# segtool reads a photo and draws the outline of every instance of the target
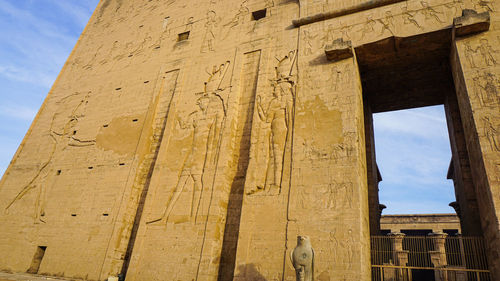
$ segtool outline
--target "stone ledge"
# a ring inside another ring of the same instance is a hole
[[[454,19],[453,24],[453,30],[456,37],[465,36],[482,32],[489,30],[490,24],[490,16],[489,12],[477,13],[476,11],[468,9],[462,10],[462,16]]]

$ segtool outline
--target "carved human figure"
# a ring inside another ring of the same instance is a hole
[[[166,223],[181,194],[190,181],[192,192],[191,200],[190,217],[192,223],[196,223],[196,217],[198,213],[202,192],[204,188],[203,179],[205,168],[209,161],[208,156],[216,150],[219,137],[218,133],[223,119],[222,102],[219,98],[212,93],[208,94],[204,93],[196,102],[198,109],[189,114],[187,120],[177,119],[180,129],[192,129],[192,143],[181,169],[181,173],[174,188],[173,194],[167,203],[162,216],[147,223],[160,222]]]
[[[236,14],[235,15],[228,23],[224,24],[224,27],[227,27],[228,29],[225,34],[224,39],[228,37],[234,27],[238,26],[239,24],[243,22],[247,14],[249,14],[249,10],[247,6],[247,4],[248,0],[243,0]]]
[[[488,40],[484,38],[480,40],[480,45],[478,46],[476,50],[480,53],[483,58],[485,64],[488,66],[496,65],[497,63],[493,55],[493,53],[497,53],[496,52],[489,43]]]
[[[333,82],[333,90],[336,91],[339,89],[339,85],[343,84],[342,83],[342,73],[340,69],[335,66],[333,68],[332,66],[331,74],[329,80]]]
[[[263,189],[269,192],[280,190],[283,170],[284,154],[291,122],[291,117],[293,105],[293,93],[292,84],[287,81],[279,81],[273,85],[273,97],[269,102],[265,110],[262,104],[261,96],[257,96],[257,109],[259,118],[264,122],[269,123],[271,129],[269,138],[269,146],[268,153],[269,157],[267,165],[265,185]]]
[[[386,30],[393,35],[394,35],[393,31],[394,27],[394,18],[391,12],[392,11],[386,11],[385,14],[385,18],[378,19],[378,20],[382,25],[380,35],[384,35],[383,34]]]
[[[495,78],[494,74],[490,73],[486,73],[485,76],[485,82],[483,96],[482,94],[482,99],[483,105],[488,106],[495,105],[499,104],[500,96],[497,89],[497,81]]]
[[[484,134],[489,142],[491,150],[496,152],[500,152],[500,126],[495,126],[494,122],[491,121],[490,117],[486,116],[483,118]]]
[[[352,230],[350,229],[349,228],[346,239],[344,241],[343,246],[346,252],[346,256],[348,264],[349,269],[351,269],[354,261],[354,251],[355,243]]]
[[[282,58],[276,58],[278,62],[278,64],[275,68],[276,74],[276,81],[284,80],[289,81],[290,81],[291,77],[291,73],[296,59],[297,52],[295,51],[290,51],[287,55]]]
[[[494,12],[494,10],[492,6],[492,1],[488,0],[482,0],[474,4],[475,10],[480,10],[477,8],[482,8],[482,9],[487,11],[490,12]]]
[[[341,31],[342,35],[342,38],[345,40],[351,40],[350,32],[353,27],[352,26],[342,25]]]
[[[304,55],[308,55],[312,54],[312,50],[314,49],[313,42],[317,36],[317,34],[314,35],[314,36],[309,33],[309,31],[305,30],[304,31],[304,38],[305,46]]]
[[[95,144],[95,140],[84,140],[77,138],[77,132],[75,128],[80,120],[85,116],[86,106],[88,103],[91,91],[81,98],[80,102],[75,106],[67,117],[65,116],[62,118],[67,118],[63,126],[59,129],[55,129],[56,121],[61,115],[65,115],[65,112],[56,112],[52,119],[49,131],[49,135],[52,142],[47,161],[42,164],[35,175],[18,193],[10,202],[5,209],[6,212],[17,202],[32,190],[38,189],[34,209],[34,213],[35,223],[40,222],[44,222],[47,187],[47,179],[53,171],[52,166],[52,161],[56,153],[64,151],[68,146],[79,147],[91,146]],[[81,94],[77,93],[66,97],[59,101],[60,107],[64,109],[67,101]]]
[[[471,68],[475,68],[477,67],[474,60],[474,54],[478,53],[477,52],[476,50],[472,49],[472,48],[468,42],[466,42],[464,43],[465,49],[465,55],[466,59],[468,62]]]
[[[291,254],[291,261],[296,273],[296,281],[314,281],[314,251],[311,244],[309,236],[297,236],[297,245]]]
[[[421,26],[415,18],[415,13],[410,12],[407,7],[403,6],[401,8],[403,12],[402,17],[403,15],[404,24],[412,24],[416,27],[420,29],[422,28]]]
[[[499,105],[500,101],[500,98],[497,87],[498,81],[493,73],[487,73],[484,75],[478,75],[472,78],[473,82],[474,91],[476,95],[480,102],[481,106],[486,106],[486,107]]]
[[[362,28],[361,31],[361,36],[360,38],[361,40],[365,38],[368,34],[372,34],[373,33],[375,29],[374,29],[377,23],[373,18],[373,16],[371,15],[369,15],[366,22]]]
[[[215,50],[214,46],[216,37],[215,36],[215,28],[217,27],[217,23],[216,14],[213,10],[207,12],[207,20],[205,24],[206,31],[205,34],[202,47],[201,52],[213,51]]]
[[[207,72],[210,76],[209,80],[205,83],[205,87],[204,91],[196,101],[197,109],[190,113],[185,120],[179,117],[177,119],[178,126],[182,129],[188,129],[192,130],[192,142],[191,147],[188,151],[181,169],[180,175],[173,190],[173,194],[167,203],[160,217],[147,222],[152,223],[158,222],[166,224],[170,215],[183,191],[189,182],[192,190],[190,214],[190,219],[192,223],[196,223],[203,191],[205,188],[203,181],[204,174],[208,166],[215,161],[215,157],[218,153],[221,129],[224,122],[225,114],[225,106],[222,98],[218,93],[225,90],[220,87],[230,64],[229,61],[219,66],[214,66],[212,70]]]
[[[424,15],[426,19],[433,18],[437,21],[441,23],[443,23],[445,22],[441,20],[438,15],[439,13],[426,2],[424,1],[420,1],[422,8],[423,6],[422,13]]]

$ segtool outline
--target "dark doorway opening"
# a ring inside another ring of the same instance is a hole
[[[377,167],[376,154],[376,146],[374,138],[373,114],[401,110],[440,105],[444,105],[452,156],[450,169],[454,171],[451,175],[454,182],[455,196],[461,211],[461,223],[464,234],[478,236],[482,235],[479,219],[476,196],[470,175],[470,167],[461,120],[450,63],[451,44],[452,38],[448,29],[410,37],[392,37],[356,48],[356,53],[363,90],[365,117],[365,123],[370,215],[370,226],[372,235],[380,235],[380,203],[390,206],[390,202],[379,202],[379,183],[384,175]],[[411,129],[412,124],[406,125]]]
[[[33,274],[37,274],[39,271],[40,266],[42,262],[43,257],[44,257],[47,246],[38,246],[35,252],[30,268],[28,269],[27,273]]]
[[[453,180],[458,213],[463,233],[470,236],[482,236],[476,195],[470,174],[469,156],[467,151],[466,144],[450,62],[452,36],[448,29],[410,37],[393,37],[358,47],[355,51],[359,69],[363,92],[366,150],[369,202],[370,230],[372,237],[372,275],[375,281],[383,270],[392,270],[387,265],[403,267],[411,276],[413,281],[423,281],[434,280],[435,266],[441,266],[440,261],[431,260],[432,252],[445,251],[444,247],[439,246],[438,239],[426,239],[428,230],[412,230],[406,235],[394,232],[393,236],[381,237],[380,220],[383,207],[380,203],[390,206],[391,202],[379,202],[379,183],[384,175],[377,166],[376,153],[376,145],[374,139],[373,114],[385,112],[440,105],[444,107],[452,157],[448,177]],[[377,247],[391,245],[394,254],[379,258],[377,263],[373,263],[374,257],[378,257]],[[428,245],[424,245],[425,251],[418,250],[418,241],[427,241]],[[405,257],[396,255],[396,248],[408,253]],[[420,265],[416,269],[410,265],[418,261]],[[377,246],[377,241],[386,241]],[[443,172],[443,179],[448,176]],[[414,238],[409,235],[420,235]],[[412,124],[406,124],[411,129]]]

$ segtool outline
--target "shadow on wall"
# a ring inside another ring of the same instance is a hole
[[[238,280],[252,281],[268,281],[259,272],[254,264],[248,264],[246,265],[242,265],[238,266],[238,270],[237,271],[240,276],[243,277]]]

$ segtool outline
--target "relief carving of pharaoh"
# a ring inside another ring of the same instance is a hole
[[[221,89],[221,84],[229,66],[229,62],[225,63],[207,72],[210,76],[204,87],[204,91],[197,94],[196,107],[187,117],[178,116],[176,119],[177,126],[182,130],[191,130],[191,147],[186,152],[180,173],[173,189],[173,192],[163,208],[161,215],[147,222],[148,224],[153,223],[159,223],[166,224],[169,218],[185,189],[191,194],[190,197],[191,202],[187,203],[190,207],[189,219],[192,224],[196,224],[198,218],[200,214],[200,203],[203,197],[212,187],[206,177],[209,177],[206,172],[213,170],[220,147],[221,136],[226,114],[224,100],[219,94],[225,89]]]
[[[256,111],[258,118],[261,122],[261,128],[266,128],[259,132],[259,137],[263,134],[263,142],[256,143],[259,147],[255,149],[258,171],[254,171],[255,181],[247,192],[247,194],[251,194],[262,191],[270,195],[280,194],[283,178],[284,165],[286,161],[286,151],[291,139],[291,131],[294,111],[295,91],[295,84],[293,80],[292,71],[296,58],[297,51],[291,51],[284,57],[277,59],[278,62],[275,71],[276,76],[271,82],[271,93],[257,94],[256,101]]]

